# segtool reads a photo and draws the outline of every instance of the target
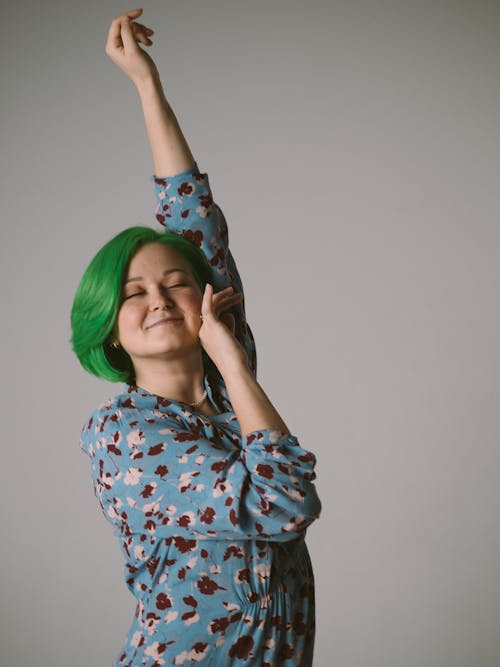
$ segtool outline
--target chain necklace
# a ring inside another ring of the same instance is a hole
[[[197,408],[202,404],[207,397],[207,391],[206,388],[202,396],[198,401],[191,403],[187,403],[189,406],[196,409]]]

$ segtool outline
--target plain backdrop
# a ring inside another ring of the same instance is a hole
[[[232,249],[246,288],[247,312],[257,340],[260,381],[304,446],[317,454],[322,516],[309,530],[308,541],[316,575],[317,627],[315,667],[497,667],[500,663],[499,399],[500,157],[500,6],[497,1],[281,0],[146,0],[144,21],[157,31],[152,53],[201,169],[209,172],[214,195],[228,218]],[[83,373],[69,347],[69,316],[73,295],[83,270],[99,247],[121,229],[136,224],[153,224],[152,166],[137,95],[128,80],[103,54],[109,20],[130,7],[114,0],[1,3],[1,238],[2,376],[0,664],[10,667],[100,667],[112,664],[132,620],[134,601],[124,585],[120,548],[93,495],[88,459],[79,451],[79,432],[90,411],[120,389]]]

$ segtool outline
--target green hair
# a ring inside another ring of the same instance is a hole
[[[195,245],[180,235],[170,232],[160,232],[148,227],[136,226],[122,231],[102,247],[91,261],[82,278],[76,292],[71,313],[72,347],[83,368],[90,373],[109,381],[131,383],[135,382],[135,372],[129,355],[121,348],[116,349],[110,344],[122,299],[122,289],[129,263],[132,258],[141,247],[149,243],[158,242],[173,248],[186,260],[198,285],[203,294],[206,283],[211,281],[211,269],[203,252]]]

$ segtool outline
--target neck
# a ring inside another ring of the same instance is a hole
[[[197,401],[202,397],[204,389],[203,379],[204,375],[201,353],[180,359],[170,360],[144,360],[135,368],[136,374],[136,385],[151,393],[167,398],[191,404]]]

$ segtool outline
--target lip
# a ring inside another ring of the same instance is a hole
[[[181,321],[182,318],[162,318],[147,326],[146,328],[147,330],[160,326],[166,326],[172,323],[173,322]]]

